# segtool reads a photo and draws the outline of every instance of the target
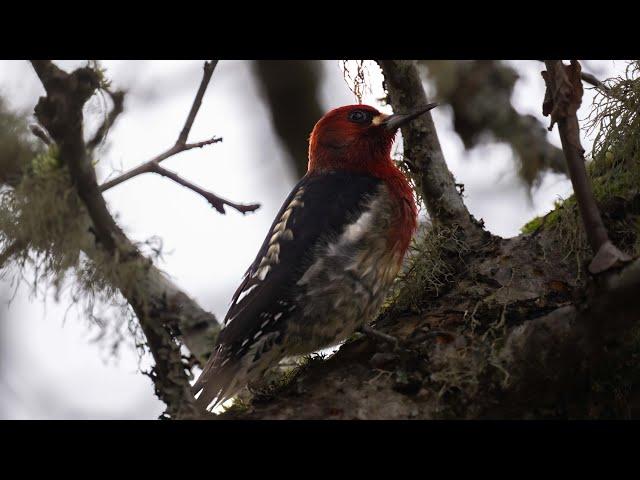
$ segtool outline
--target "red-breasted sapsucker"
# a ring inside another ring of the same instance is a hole
[[[223,402],[285,357],[309,353],[339,343],[375,317],[399,269],[417,223],[417,210],[410,185],[389,156],[398,127],[436,106],[430,104],[414,113],[386,115],[367,105],[351,105],[332,110],[317,122],[310,136],[308,172],[292,190],[276,217],[257,255],[235,293],[214,350],[193,388],[202,408]]]

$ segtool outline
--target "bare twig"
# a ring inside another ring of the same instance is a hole
[[[194,184],[184,179],[175,173],[159,165],[158,163],[154,162],[149,165],[150,172],[156,173],[162,176],[169,178],[179,184],[194,191],[202,196],[221,214],[225,214],[224,206],[226,205],[244,214],[248,212],[254,211],[261,206],[258,204],[251,204],[247,205],[239,204],[229,201],[201,188]]]
[[[629,256],[617,249],[610,241],[593,194],[585,166],[584,151],[580,142],[580,128],[576,113],[581,103],[583,93],[580,64],[573,59],[568,67],[559,60],[545,60],[547,70],[542,72],[547,87],[543,106],[543,114],[551,118],[550,130],[557,123],[563,149],[566,159],[576,199],[588,240],[595,255],[589,266],[590,273],[598,273],[630,260]]]
[[[201,104],[204,95],[217,64],[217,59],[204,63],[203,72],[203,77],[184,125],[175,144],[171,148],[148,161],[101,185],[99,189],[103,192],[138,175],[152,171],[149,166],[152,163],[159,163],[168,158],[182,152],[196,148],[200,148],[215,143],[219,142],[223,139],[214,136],[209,140],[188,144],[187,139]]]
[[[186,144],[181,146],[175,145],[168,150],[160,154],[148,161],[130,170],[119,176],[100,185],[100,191],[103,192],[138,175],[153,172],[153,164],[158,164],[164,160],[179,153],[196,148],[201,148],[207,145],[220,142],[222,139],[214,136],[211,139],[191,144]]]
[[[225,214],[224,204],[244,214],[259,209],[260,204],[243,205],[226,200],[211,192],[207,191],[184,179],[177,174],[160,166],[160,162],[179,153],[196,148],[201,148],[208,145],[222,141],[222,139],[215,136],[208,140],[194,143],[186,143],[211,77],[218,61],[205,62],[203,77],[184,125],[175,144],[168,150],[117,177],[102,184],[99,188],[101,193],[136,176],[146,173],[155,173],[171,179],[177,183],[196,192],[202,196],[221,214]]]
[[[587,83],[588,83],[600,89],[604,92],[606,93],[610,92],[610,88],[603,83],[592,74],[584,72],[581,72],[581,79]]]
[[[213,60],[209,62],[205,62],[203,69],[203,77],[195,98],[185,123],[176,143],[184,145],[186,142],[194,121],[202,102],[204,95],[217,64],[219,60]]]

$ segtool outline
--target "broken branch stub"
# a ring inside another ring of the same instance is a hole
[[[543,115],[551,117],[550,130],[557,124],[576,200],[587,238],[595,255],[589,266],[589,271],[594,275],[622,265],[632,260],[629,256],[614,246],[610,241],[594,196],[585,165],[584,150],[580,142],[580,129],[577,113],[582,101],[583,92],[580,63],[572,59],[570,65],[566,65],[560,60],[545,60],[546,71],[541,72],[546,85],[545,97],[543,103]]]

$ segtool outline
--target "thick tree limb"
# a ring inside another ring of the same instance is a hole
[[[93,93],[98,84],[97,74],[89,68],[82,68],[68,74],[49,61],[32,61],[33,65],[47,92],[47,97],[41,97],[36,107],[36,117],[50,133],[60,149],[60,159],[67,165],[78,194],[87,210],[99,248],[119,264],[133,262],[144,275],[133,284],[121,278],[117,285],[138,316],[156,364],[153,376],[158,395],[167,404],[169,416],[173,418],[190,418],[198,415],[193,403],[186,366],[183,362],[179,344],[174,339],[174,331],[181,332],[188,347],[194,336],[201,336],[202,330],[211,330],[211,322],[215,322],[213,316],[205,312],[162,275],[124,234],[110,214],[98,187],[94,170],[88,158],[82,135],[83,122],[82,106]]]
[[[568,67],[559,60],[545,60],[547,70],[542,72],[547,88],[543,105],[543,115],[551,117],[550,131],[555,123],[557,124],[576,199],[588,240],[595,255],[589,267],[590,273],[599,273],[619,264],[629,261],[630,257],[616,248],[610,241],[599,211],[585,168],[584,150],[580,142],[580,128],[576,113],[581,103],[583,93],[580,64],[573,59]]]
[[[436,130],[430,113],[426,113],[401,128],[404,144],[404,155],[413,167],[413,177],[417,187],[425,202],[428,211],[434,222],[446,225],[456,224],[465,232],[469,240],[481,237],[483,230],[479,223],[470,215],[456,187],[454,178],[447,166],[439,142]],[[385,77],[384,84],[389,96],[390,102],[395,112],[411,112],[428,103],[415,62],[406,60],[377,60]]]
[[[619,343],[640,318],[640,306],[637,295],[640,290],[640,260],[636,260],[618,272],[611,273],[591,293],[587,305],[579,309],[572,305],[560,308],[547,315],[527,322],[513,329],[505,341],[505,346],[500,355],[513,377],[507,392],[520,396],[539,395],[541,388],[551,389],[556,388],[567,391],[576,386],[582,387],[590,374],[607,354],[605,346],[612,343]]]

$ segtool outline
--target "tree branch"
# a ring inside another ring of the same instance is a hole
[[[175,145],[166,151],[160,154],[148,161],[134,168],[111,180],[105,182],[99,187],[101,192],[105,191],[130,179],[142,174],[152,172],[153,168],[152,164],[158,164],[170,157],[182,152],[196,148],[200,148],[215,143],[221,142],[222,138],[213,136],[211,139],[191,144],[187,144],[180,146]]]
[[[566,159],[575,196],[588,240],[595,255],[589,266],[591,273],[599,273],[630,260],[629,256],[617,249],[610,241],[593,194],[585,166],[584,151],[580,142],[580,128],[576,113],[581,103],[583,93],[580,64],[573,59],[568,67],[560,60],[545,60],[546,70],[541,73],[547,85],[543,107],[543,115],[551,117],[550,131],[557,122],[563,150]]]
[[[154,162],[149,165],[150,170],[149,171],[168,178],[185,187],[190,189],[204,197],[220,214],[225,214],[224,206],[226,205],[244,214],[248,212],[254,211],[261,206],[258,204],[251,204],[247,205],[239,204],[229,201],[201,188],[194,184],[184,179],[175,173],[168,170]]]
[[[182,152],[196,148],[201,148],[208,145],[222,141],[222,139],[214,136],[209,140],[188,144],[187,139],[201,104],[204,95],[219,60],[213,60],[204,63],[203,72],[203,76],[199,87],[186,120],[176,142],[171,148],[148,161],[117,177],[107,182],[100,186],[100,190],[103,192],[138,175],[149,172],[151,163],[159,163],[170,157]]]
[[[601,90],[605,93],[609,93],[611,89],[603,83],[592,74],[584,72],[581,72],[581,79],[584,81]]]
[[[105,120],[98,129],[91,140],[87,144],[88,150],[92,151],[102,142],[109,130],[115,122],[119,115],[123,112],[124,106],[124,100],[125,92],[121,91],[112,92],[108,90],[105,90],[112,100],[113,104],[113,107]]]
[[[436,130],[430,113],[426,113],[401,128],[404,142],[404,156],[413,167],[412,175],[417,187],[425,202],[428,211],[433,221],[445,225],[457,224],[465,233],[469,242],[480,238],[483,234],[482,227],[469,213],[456,187],[454,178],[447,166],[440,146]],[[411,112],[428,102],[414,61],[400,60],[377,60],[385,77],[384,84],[389,96],[390,102],[395,112]]]
[[[82,108],[84,104],[97,88],[98,80],[96,73],[89,68],[81,68],[68,75],[49,61],[32,61],[33,65],[46,90],[46,97],[41,97],[35,109],[37,118],[50,133],[60,150],[60,158],[67,166],[78,194],[87,209],[99,247],[94,253],[104,252],[119,266],[134,266],[138,275],[133,282],[116,272],[115,283],[134,310],[148,341],[156,366],[152,375],[159,396],[168,405],[167,413],[173,418],[190,418],[198,415],[191,396],[187,368],[182,359],[179,345],[174,338],[175,333],[181,335],[187,345],[196,356],[202,352],[202,347],[193,341],[195,336],[202,338],[203,331],[216,334],[219,328],[212,315],[204,311],[185,294],[178,289],[158,270],[142,254],[120,229],[109,212],[98,187],[94,170],[88,158],[82,132],[83,125]]]
[[[512,330],[506,339],[500,357],[513,378],[506,392],[526,399],[539,394],[541,390],[557,388],[567,392],[575,387],[582,390],[588,377],[605,356],[616,352],[616,348],[607,351],[605,346],[612,343],[619,343],[630,328],[637,324],[640,314],[640,306],[637,300],[637,294],[640,289],[640,260],[636,260],[619,271],[610,273],[599,285],[594,285],[587,305],[579,309],[572,305],[560,308],[547,315],[528,321]]]

